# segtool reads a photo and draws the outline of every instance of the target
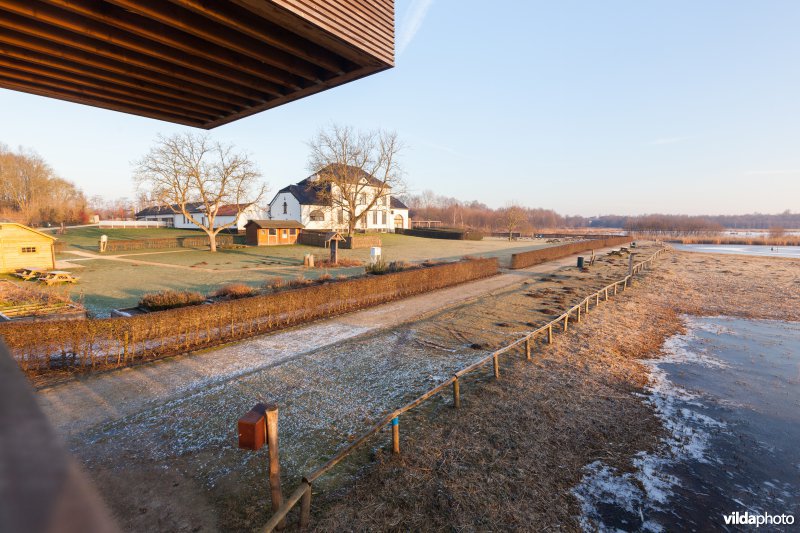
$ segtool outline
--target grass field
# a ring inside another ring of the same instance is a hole
[[[292,278],[299,276],[314,278],[325,273],[351,276],[363,273],[363,267],[328,269],[309,269],[303,267],[303,256],[310,253],[322,259],[329,256],[329,250],[316,247],[297,245],[227,249],[212,253],[204,249],[140,250],[97,254],[97,243],[101,234],[105,234],[111,239],[159,238],[201,234],[195,231],[168,229],[116,229],[78,228],[62,236],[68,247],[57,258],[63,268],[80,277],[80,282],[71,288],[72,299],[81,300],[88,310],[98,316],[107,316],[111,309],[135,305],[143,294],[164,289],[191,290],[207,294],[228,283],[239,282],[258,287],[275,277]],[[423,238],[381,233],[383,258],[387,261],[455,260],[465,255],[500,257],[501,265],[508,262],[511,253],[548,246],[544,241],[509,241],[501,239],[486,239],[482,241],[460,241]],[[340,250],[340,257],[357,259],[365,262],[369,259],[370,249]],[[88,252],[99,257],[85,257]]]

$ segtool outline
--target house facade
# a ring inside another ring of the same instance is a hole
[[[0,222],[0,272],[10,272],[22,268],[38,268],[44,270],[51,270],[55,268],[54,244],[56,238],[18,223]]]
[[[318,175],[315,174],[297,183],[280,189],[268,206],[271,220],[295,220],[310,230],[328,230],[343,231],[347,230],[349,213],[326,199],[342,193],[335,184],[326,184],[327,190],[322,194],[318,185]],[[377,185],[373,186],[365,182],[359,196],[356,208],[356,217],[369,208],[369,212],[357,222],[356,230],[367,232],[393,232],[397,229],[410,228],[408,208],[388,190]],[[377,195],[377,200],[373,206],[369,206]]]
[[[248,220],[266,219],[266,213],[254,204],[245,205],[237,216],[238,207],[234,204],[220,206],[214,221],[214,227],[218,228],[236,222],[230,226],[231,230],[245,231]],[[165,226],[182,229],[199,229],[197,225],[186,216],[181,213],[174,213],[178,208],[177,204],[172,206],[153,206],[140,211],[135,215],[137,220],[156,221],[162,222]],[[191,216],[204,225],[206,224],[206,217],[203,203],[191,203],[186,205]]]

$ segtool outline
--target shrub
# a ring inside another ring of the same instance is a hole
[[[157,311],[177,308],[201,304],[205,301],[205,297],[198,292],[188,291],[177,291],[169,289],[158,292],[145,294],[140,300],[138,306],[151,311]]]
[[[379,275],[383,274],[387,272],[387,266],[386,262],[382,259],[366,266],[365,269],[368,274]]]
[[[275,277],[265,282],[264,285],[265,288],[270,289],[274,291],[277,291],[287,286],[287,281],[283,278],[279,277]]]
[[[333,277],[331,274],[326,272],[327,273],[325,273],[318,277],[316,281],[321,284],[331,280]]]
[[[232,283],[224,286],[214,292],[212,296],[219,298],[235,299],[252,296],[256,292],[254,288],[242,283]]]
[[[394,261],[390,262],[387,268],[387,272],[399,272],[411,268],[413,265],[405,261]]]
[[[297,277],[292,280],[288,282],[288,287],[293,288],[304,287],[314,282],[302,276],[298,275]]]

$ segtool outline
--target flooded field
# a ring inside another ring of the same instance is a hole
[[[670,338],[664,343],[663,358],[648,361],[652,377],[645,399],[654,407],[666,430],[658,451],[638,454],[633,461],[635,472],[620,473],[599,461],[587,466],[587,474],[574,492],[581,503],[583,528],[611,531],[618,530],[670,531],[681,530],[727,530],[724,517],[735,513],[755,515],[791,515],[800,519],[800,327],[799,323],[722,317],[686,318],[687,332]],[[792,526],[786,523],[770,526],[770,530],[790,530]]]

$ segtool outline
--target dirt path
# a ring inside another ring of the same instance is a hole
[[[258,336],[248,340],[218,348],[88,377],[41,389],[39,393],[40,404],[60,434],[68,436],[85,431],[93,427],[136,413],[174,398],[190,395],[192,391],[213,386],[246,374],[281,363],[328,346],[420,318],[449,306],[463,304],[542,274],[554,272],[563,267],[575,265],[577,255],[522,270],[506,271],[494,277],[436,291],[269,335]],[[611,248],[597,252],[599,257]],[[86,252],[74,252],[80,255],[93,255]],[[97,257],[114,260],[114,256]]]

